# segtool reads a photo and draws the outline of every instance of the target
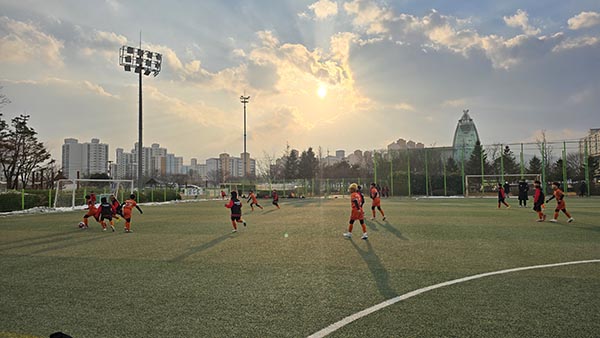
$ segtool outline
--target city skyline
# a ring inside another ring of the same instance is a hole
[[[63,138],[89,139],[100,138],[114,149],[137,141],[137,80],[118,66],[118,49],[123,45],[138,45],[141,30],[143,47],[163,54],[163,68],[159,77],[144,79],[144,144],[159,143],[187,159],[203,159],[222,153],[238,154],[243,152],[243,108],[238,99],[241,94],[252,96],[248,105],[248,151],[258,160],[265,154],[280,156],[288,143],[295,149],[363,150],[380,149],[400,137],[438,146],[452,144],[452,131],[463,109],[470,109],[484,144],[534,141],[544,129],[549,139],[579,139],[599,124],[600,97],[598,57],[600,53],[600,3],[586,0],[573,3],[554,1],[548,6],[535,1],[478,2],[400,1],[287,1],[264,3],[193,1],[144,3],[146,16],[138,16],[136,9],[142,2],[96,1],[91,12],[89,2],[69,1],[40,2],[0,0],[0,87],[12,102],[2,109],[6,119],[23,113],[32,115],[30,122],[55,158],[59,160]],[[348,136],[356,131],[361,137]]]

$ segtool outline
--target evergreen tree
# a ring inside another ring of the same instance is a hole
[[[487,154],[482,151],[482,147],[480,141],[477,141],[475,145],[474,149],[469,159],[465,164],[465,174],[470,175],[481,175],[482,159],[483,154],[483,162],[484,170],[487,169]]]
[[[542,164],[540,158],[536,157],[538,156],[533,156],[529,162],[527,170],[528,173],[533,174],[541,174],[542,170]]]
[[[284,169],[284,173],[285,179],[290,180],[297,178],[298,178],[298,170],[299,160],[298,151],[294,149],[292,149],[289,153],[288,155],[284,156],[285,162]]]
[[[457,163],[454,159],[455,158],[450,157],[446,162],[446,173],[449,174],[455,174],[460,172],[460,169]]]
[[[317,172],[318,166],[318,161],[312,147],[309,147],[308,150],[303,151],[300,157],[298,177],[306,179],[311,179],[315,177]]]
[[[507,144],[504,148],[503,153],[504,174],[515,174],[520,173],[520,169],[519,164],[516,160],[515,156],[513,152]]]

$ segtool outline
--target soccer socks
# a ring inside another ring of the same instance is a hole
[[[353,228],[353,224],[349,224],[348,231],[350,233],[352,233]]]
[[[553,219],[557,220],[556,219],[558,218],[559,212],[555,212],[554,215]]]
[[[232,223],[234,230],[237,230],[237,225],[236,221],[233,221],[232,219]]]
[[[376,217],[376,213],[375,209],[372,209],[372,217],[375,218]]]
[[[365,234],[367,231],[365,223],[361,223],[361,226],[363,234]]]
[[[103,229],[106,229],[107,227],[106,222],[104,221],[102,221],[100,222]]]
[[[570,213],[565,209],[565,210],[563,210],[564,213],[568,218],[572,218]]]
[[[87,218],[83,218],[83,222],[87,228],[88,225],[88,219]]]
[[[380,208],[379,210],[382,216],[382,217],[386,218],[385,217],[384,211]]]

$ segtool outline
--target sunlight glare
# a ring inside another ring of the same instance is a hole
[[[321,84],[318,89],[317,92],[318,96],[322,99],[327,95],[327,89],[325,85]]]

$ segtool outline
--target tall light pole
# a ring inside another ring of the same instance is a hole
[[[244,160],[244,178],[247,178],[247,164],[248,158],[246,146],[246,104],[249,102],[250,96],[245,96],[243,95],[239,97],[242,104],[243,102],[244,112],[244,154],[243,152]]]
[[[141,49],[141,40],[140,43],[140,48],[125,46],[121,46],[119,57],[119,64],[124,67],[124,71],[130,71],[133,69],[135,73],[139,73],[139,102],[138,145],[138,193],[142,191],[143,186],[142,177],[142,155],[143,151],[142,136],[142,73],[147,76],[152,74],[156,77],[159,73],[161,69],[162,58],[161,54]]]

